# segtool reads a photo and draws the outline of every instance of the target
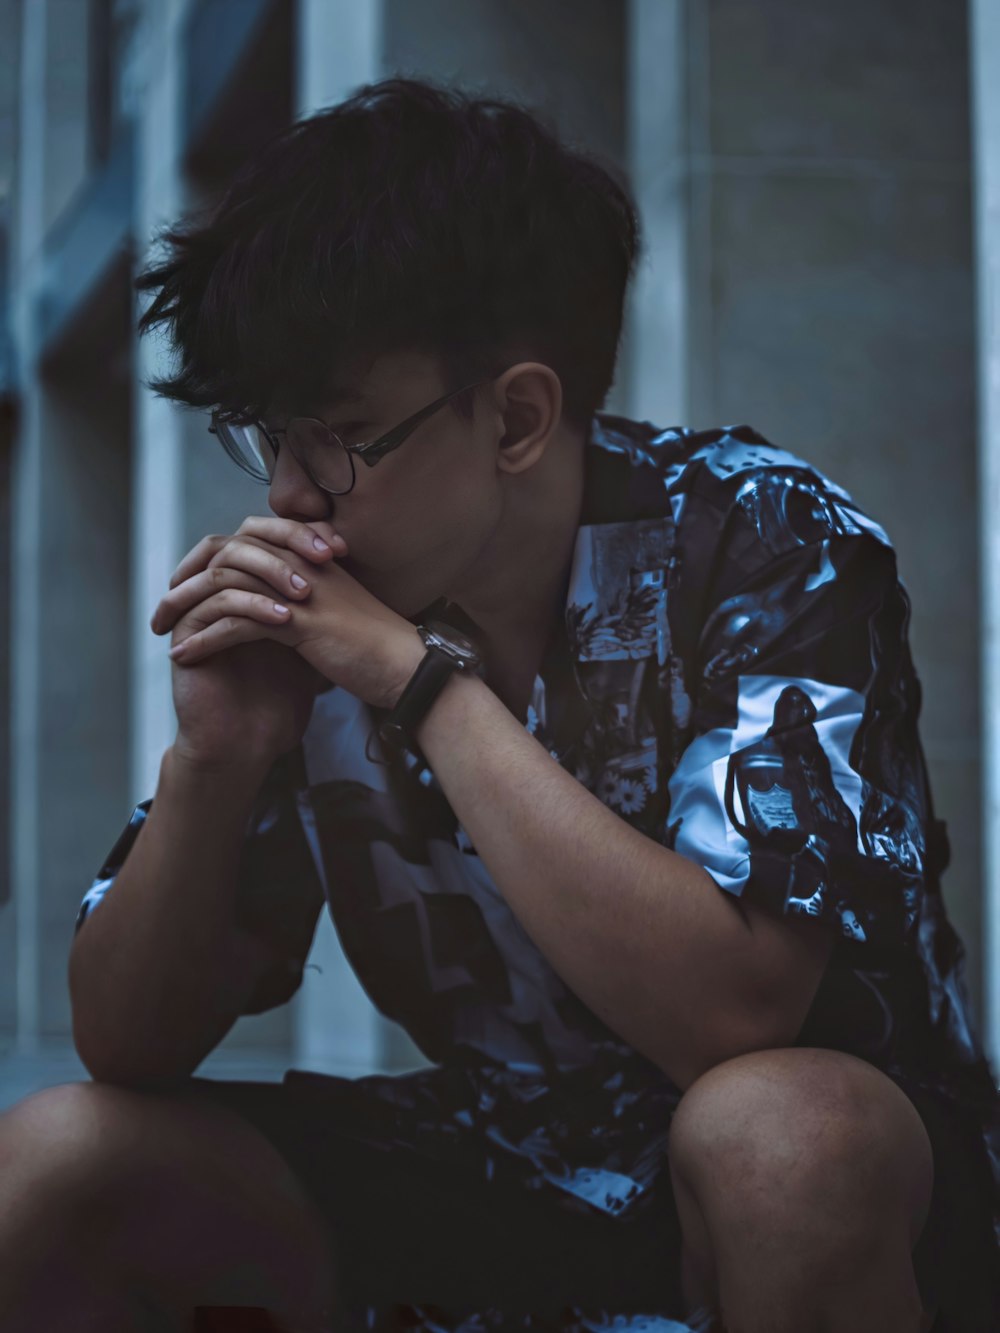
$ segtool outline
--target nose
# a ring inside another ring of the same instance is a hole
[[[298,463],[288,448],[280,450],[270,482],[268,494],[268,504],[275,516],[307,522],[319,519],[332,520],[334,516],[334,496],[314,484]]]

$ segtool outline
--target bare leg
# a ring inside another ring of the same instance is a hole
[[[932,1149],[918,1113],[898,1087],[871,1065],[843,1053],[804,1047],[753,1053],[719,1065],[687,1089],[671,1129],[671,1171],[684,1237],[683,1271],[685,1295],[693,1310],[705,1305],[717,1312],[716,1328],[735,1333],[925,1333],[934,1317],[922,1308],[911,1255],[928,1213],[933,1180]]]
[[[246,1305],[266,1308],[297,1332],[330,1329],[337,1314],[334,1244],[327,1228],[281,1156],[259,1132],[237,1114],[206,1100],[184,1085],[174,1093],[152,1093],[93,1083],[70,1083],[33,1094],[0,1116],[0,1324],[7,1333],[38,1333],[57,1328],[82,1333],[188,1332],[195,1305]]]

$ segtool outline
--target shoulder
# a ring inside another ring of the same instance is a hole
[[[713,499],[730,524],[738,517],[753,531],[770,555],[779,555],[792,548],[839,536],[869,535],[888,548],[894,545],[885,528],[855,500],[851,493],[802,454],[774,445],[748,425],[725,427],[692,451],[687,478],[692,491]]]
[[[893,546],[886,529],[855,500],[851,493],[824,472],[803,448],[799,453],[777,446],[747,423],[701,430],[682,426],[663,427],[649,422],[599,412],[594,419],[590,443],[608,453],[622,455],[672,497],[672,511],[677,527],[699,525],[719,528],[740,518],[749,523],[772,554],[830,536],[868,534],[886,546]]]

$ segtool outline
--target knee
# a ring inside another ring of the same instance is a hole
[[[135,1098],[142,1095],[115,1086],[83,1082],[57,1085],[29,1095],[0,1115],[0,1173],[5,1208],[40,1213],[57,1203],[59,1216],[78,1215],[99,1198],[104,1209],[114,1201],[117,1187],[128,1181],[136,1161]]]
[[[746,1054],[716,1066],[691,1085],[677,1107],[670,1129],[669,1156],[671,1169],[707,1207],[716,1195],[735,1208],[742,1201],[750,1213],[801,1215],[817,1208],[828,1219],[842,1203],[856,1220],[866,1214],[874,1217],[901,1198],[911,1202],[931,1193],[932,1167],[929,1142],[920,1117],[904,1093],[874,1066],[846,1053],[816,1048],[788,1048]],[[916,1165],[920,1180],[912,1179]]]

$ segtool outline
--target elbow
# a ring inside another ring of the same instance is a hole
[[[143,1091],[163,1092],[175,1088],[189,1079],[192,1071],[188,1069],[168,1070],[163,1067],[162,1061],[155,1066],[146,1060],[117,1050],[108,1043],[84,1037],[74,1024],[73,1033],[74,1046],[80,1060],[93,1082],[118,1086]]]
[[[775,1014],[771,1008],[763,1006],[756,1012],[733,1006],[720,1012],[714,1019],[687,1033],[688,1039],[662,1055],[656,1062],[683,1094],[705,1074],[719,1065],[743,1055],[794,1045],[796,1034],[788,1021],[787,1014]]]
[[[77,998],[71,1004],[72,1037],[74,1049],[92,1081],[147,1091],[166,1091],[186,1081],[192,1074],[197,1062],[187,1058],[169,1059],[159,1043],[147,1041],[142,1034],[114,1030]]]

